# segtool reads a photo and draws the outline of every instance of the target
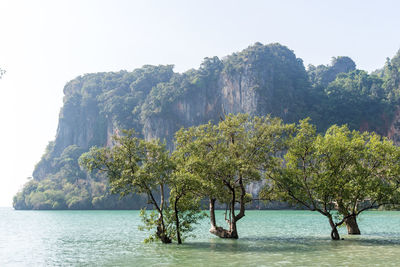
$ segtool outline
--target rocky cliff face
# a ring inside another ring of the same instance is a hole
[[[256,82],[251,72],[247,65],[242,73],[239,73],[234,75],[230,75],[226,73],[222,73],[220,79],[220,91],[221,103],[223,108],[225,112],[230,113],[248,113],[252,115],[257,111],[259,96],[257,91],[255,90],[256,86]],[[272,97],[271,92],[270,93],[269,97]]]
[[[158,138],[172,140],[174,133],[182,127],[187,127],[204,123],[210,121],[217,122],[224,114],[235,113],[247,113],[253,115],[263,115],[270,114],[281,117],[286,121],[292,122],[301,118],[303,112],[299,112],[300,107],[304,105],[305,90],[310,86],[302,61],[296,57],[292,51],[280,45],[276,44],[265,46],[258,43],[250,49],[240,54],[235,54],[221,61],[217,58],[213,58],[210,62],[203,63],[200,72],[205,72],[212,77],[211,81],[204,82],[205,77],[200,77],[200,82],[189,85],[185,93],[180,95],[161,113],[144,118],[143,134],[146,139]]]
[[[216,122],[227,113],[248,113],[252,115],[266,115],[279,116],[286,122],[292,122],[310,116],[316,125],[329,125],[346,120],[342,107],[337,104],[338,110],[333,110],[329,96],[324,90],[341,73],[354,71],[355,63],[347,57],[334,58],[332,65],[312,67],[306,72],[302,60],[286,47],[278,44],[264,45],[257,43],[244,50],[226,57],[221,60],[217,57],[205,58],[199,69],[175,74],[172,66],[144,66],[131,72],[102,73],[90,74],[78,77],[67,84],[64,89],[64,104],[60,112],[59,123],[55,140],[49,144],[45,153],[33,172],[34,181],[24,187],[24,191],[17,196],[17,206],[21,208],[49,207],[80,208],[127,208],[108,196],[105,178],[89,177],[78,168],[77,160],[81,153],[93,146],[112,146],[112,135],[118,134],[121,129],[135,129],[144,139],[157,139],[166,140],[170,149],[173,150],[173,139],[175,132],[181,128],[205,123],[209,121]],[[397,108],[392,125],[380,132],[388,132],[388,136],[400,145],[400,108]],[[355,93],[350,90],[347,96],[355,103],[369,90],[374,94],[383,83],[377,78],[379,82],[355,87],[364,91]],[[375,118],[363,118],[360,111],[355,112],[367,129],[371,122],[384,116],[383,109],[377,109]],[[45,196],[55,194],[53,204],[40,202],[42,191],[47,185],[52,191]],[[255,194],[259,190],[260,184],[253,184],[247,189]],[[353,116],[348,117],[354,121],[355,129],[362,129]],[[45,187],[38,187],[38,183],[46,183]],[[332,92],[344,89],[333,87]]]
[[[165,139],[171,144],[175,132],[182,127],[187,127],[217,120],[222,115],[221,96],[221,90],[216,84],[212,87],[205,88],[202,90],[192,90],[186,94],[179,97],[173,102],[169,106],[165,111],[157,114],[150,115],[143,120],[143,127],[142,132],[145,139]]]
[[[393,118],[393,120],[389,128],[389,130],[387,135],[398,147],[400,144],[400,107],[397,107],[397,109]]]
[[[34,170],[33,176],[36,181],[52,180],[61,185],[73,181],[83,181],[78,198],[95,193],[93,185],[87,184],[89,177],[79,169],[77,162],[78,152],[66,159],[67,151],[79,149],[85,151],[94,146],[112,146],[112,135],[118,134],[121,129],[133,128],[146,139],[157,139],[166,140],[170,150],[174,148],[173,139],[175,132],[181,128],[205,123],[209,121],[216,122],[229,113],[248,113],[252,115],[261,115],[272,114],[291,122],[301,118],[302,114],[298,112],[305,96],[304,92],[310,85],[302,61],[296,57],[292,51],[278,44],[264,46],[258,43],[241,52],[233,54],[221,60],[216,57],[205,59],[198,70],[191,70],[181,74],[172,72],[172,66],[145,66],[141,69],[129,72],[88,74],[77,78],[66,85],[64,89],[64,105],[60,112],[60,118],[55,141],[49,145],[48,150]],[[259,189],[259,185],[254,185],[248,189],[255,194]],[[86,205],[89,200],[93,203],[95,197],[84,202],[80,201],[78,206]],[[65,162],[74,162],[73,167]]]

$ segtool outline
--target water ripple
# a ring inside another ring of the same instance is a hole
[[[341,227],[340,232],[344,240],[332,242],[329,237],[329,225],[325,218],[315,213],[304,211],[249,211],[238,224],[240,240],[223,240],[208,234],[209,223],[205,219],[195,231],[197,238],[188,239],[186,243],[180,246],[175,244],[165,245],[157,243],[145,244],[142,241],[147,234],[137,230],[140,223],[138,211],[16,211],[9,209],[0,209],[0,266],[207,266],[377,266],[398,266],[400,251],[400,212],[368,212],[362,215],[360,222],[362,236],[349,236],[345,234],[345,229]]]

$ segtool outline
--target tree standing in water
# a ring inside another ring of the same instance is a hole
[[[317,140],[316,129],[306,120],[302,120],[296,130],[296,135],[289,143],[288,150],[285,156],[285,159],[281,166],[271,171],[264,172],[267,178],[266,185],[259,195],[264,198],[286,201],[295,205],[299,205],[312,211],[316,211],[328,218],[331,228],[331,238],[336,240],[340,238],[337,229],[339,223],[334,221],[334,193],[332,188],[337,187],[336,180],[329,177],[321,168],[322,161],[318,156]]]
[[[185,179],[177,179],[174,176],[175,164],[165,146],[158,141],[146,141],[137,137],[133,130],[123,131],[123,136],[114,136],[115,145],[111,148],[92,148],[89,152],[82,155],[79,163],[91,171],[98,170],[107,174],[112,193],[119,193],[122,197],[133,193],[146,194],[148,197],[149,204],[153,204],[154,210],[149,216],[143,209],[141,213],[145,225],[141,228],[149,230],[156,228],[155,234],[150,236],[148,240],[150,241],[158,239],[165,243],[171,243],[173,239],[177,239],[178,243],[182,243],[181,232],[189,232],[191,229],[190,224],[196,222],[198,218],[199,204],[199,198],[187,198],[190,191],[186,190],[188,184],[191,185],[191,180]],[[169,202],[166,200],[167,187],[172,187],[171,198]],[[184,198],[186,200],[184,205],[181,203]],[[158,201],[156,197],[158,193],[160,197]],[[172,204],[175,208],[170,208]],[[181,224],[178,223],[181,218]]]
[[[246,185],[252,182],[260,180],[261,176],[260,170],[262,166],[278,164],[277,155],[282,150],[282,137],[291,127],[282,123],[280,119],[268,117],[251,117],[245,114],[228,115],[217,125],[208,124],[181,130],[176,134],[177,146],[177,152],[185,158],[185,169],[200,180],[202,185],[201,193],[209,198],[210,221],[211,225],[210,232],[222,238],[238,238],[237,222],[245,216],[245,204],[251,199],[251,195],[246,192]],[[217,201],[226,205],[225,219],[228,224],[229,228],[225,229],[216,224],[215,207]],[[239,212],[234,211],[238,203]]]
[[[349,234],[361,234],[357,221],[358,215],[366,210],[378,208],[385,205],[394,205],[400,203],[399,193],[400,181],[399,177],[400,173],[400,149],[389,140],[374,133],[367,133],[369,132],[360,133],[356,131],[351,132],[347,130],[347,135],[352,139],[353,145],[358,151],[353,154],[354,158],[345,170],[344,180],[344,186],[340,188],[337,192],[336,200],[338,211],[344,219]],[[325,141],[330,142],[329,138]]]
[[[295,136],[289,144],[287,153],[281,167],[269,172],[265,172],[269,182],[260,194],[264,197],[283,200],[306,208],[312,211],[316,211],[328,218],[331,229],[331,238],[338,241],[340,237],[337,228],[345,222],[350,234],[360,234],[356,220],[357,216],[363,211],[383,205],[397,202],[399,184],[397,180],[398,174],[398,149],[386,140],[382,140],[375,134],[365,133],[361,134],[357,131],[351,131],[345,126],[339,127],[335,125],[329,128],[324,135],[317,135],[315,128],[306,120],[300,121]]]

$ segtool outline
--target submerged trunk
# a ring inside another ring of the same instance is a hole
[[[179,199],[176,199],[174,204],[175,220],[176,227],[177,239],[178,244],[182,244],[182,242],[180,232],[180,223],[178,213],[177,203]]]
[[[163,243],[167,244],[172,242],[171,238],[167,236],[163,221],[159,221],[159,225],[157,226],[157,230],[156,234],[157,236],[161,241]]]
[[[210,219],[211,227],[209,231],[213,234],[221,238],[238,238],[237,232],[236,230],[236,222],[233,223],[233,220],[231,220],[230,225],[230,230],[227,230],[223,228],[216,225],[215,212],[215,205],[216,199],[212,198],[210,198],[210,207],[209,205],[210,213]],[[235,229],[233,232],[232,229]]]
[[[164,188],[162,184],[160,186],[161,197],[160,206],[158,207],[156,202],[154,200],[154,202],[156,206],[159,213],[158,223],[156,235],[161,241],[163,243],[167,244],[172,242],[171,238],[167,235],[166,231],[166,227],[165,227],[163,214],[164,200]],[[154,197],[152,195],[153,201],[154,199]]]
[[[164,223],[162,211],[159,215],[158,222],[157,230],[156,234],[159,239],[160,239],[162,243],[170,243],[172,242],[171,238],[167,235],[166,230],[165,224]]]
[[[331,231],[331,239],[334,240],[340,240],[340,238],[337,228],[336,224],[334,223],[332,217],[327,217],[329,218],[329,222],[331,226],[332,230]]]
[[[348,232],[349,235],[358,235],[362,234],[360,232],[356,218],[355,214],[354,216],[351,216],[345,219],[345,222]]]
[[[236,216],[235,212],[236,194],[235,185],[231,185],[229,182],[225,182],[225,185],[230,189],[231,193],[231,198],[229,208],[229,219],[225,219],[229,225],[229,230],[227,230],[217,226],[215,220],[215,203],[216,199],[210,199],[210,213],[211,227],[210,232],[215,235],[222,238],[232,238],[237,239],[239,238],[237,228],[237,221],[238,221],[245,216],[245,193],[246,195],[244,184],[240,175],[238,182],[240,189],[239,197],[240,209],[239,213]]]
[[[230,238],[234,238],[236,239],[240,238],[238,236],[236,224],[237,220],[235,213],[235,209],[236,197],[235,191],[233,189],[232,196],[232,200],[230,210],[230,217],[231,219],[229,220],[230,228]]]
[[[338,232],[337,227],[333,227],[335,228],[332,228],[331,235],[331,239],[334,240],[340,240],[340,237]]]
[[[230,227],[229,236],[226,238],[232,238],[237,239],[239,238],[237,230],[236,221],[233,216],[232,219],[230,223]]]

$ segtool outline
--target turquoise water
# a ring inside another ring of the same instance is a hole
[[[305,211],[248,211],[243,219],[238,223],[240,240],[222,240],[208,233],[209,224],[206,219],[196,229],[197,238],[188,239],[184,245],[179,246],[175,244],[167,245],[155,243],[145,245],[142,241],[147,233],[137,231],[140,220],[138,211],[16,211],[4,207],[0,211],[0,266],[154,266],[326,266],[400,266],[400,212],[367,212],[361,216],[359,223],[363,236],[346,236],[344,227],[340,232],[345,241],[331,241],[329,237],[329,224],[324,217],[316,213]]]

